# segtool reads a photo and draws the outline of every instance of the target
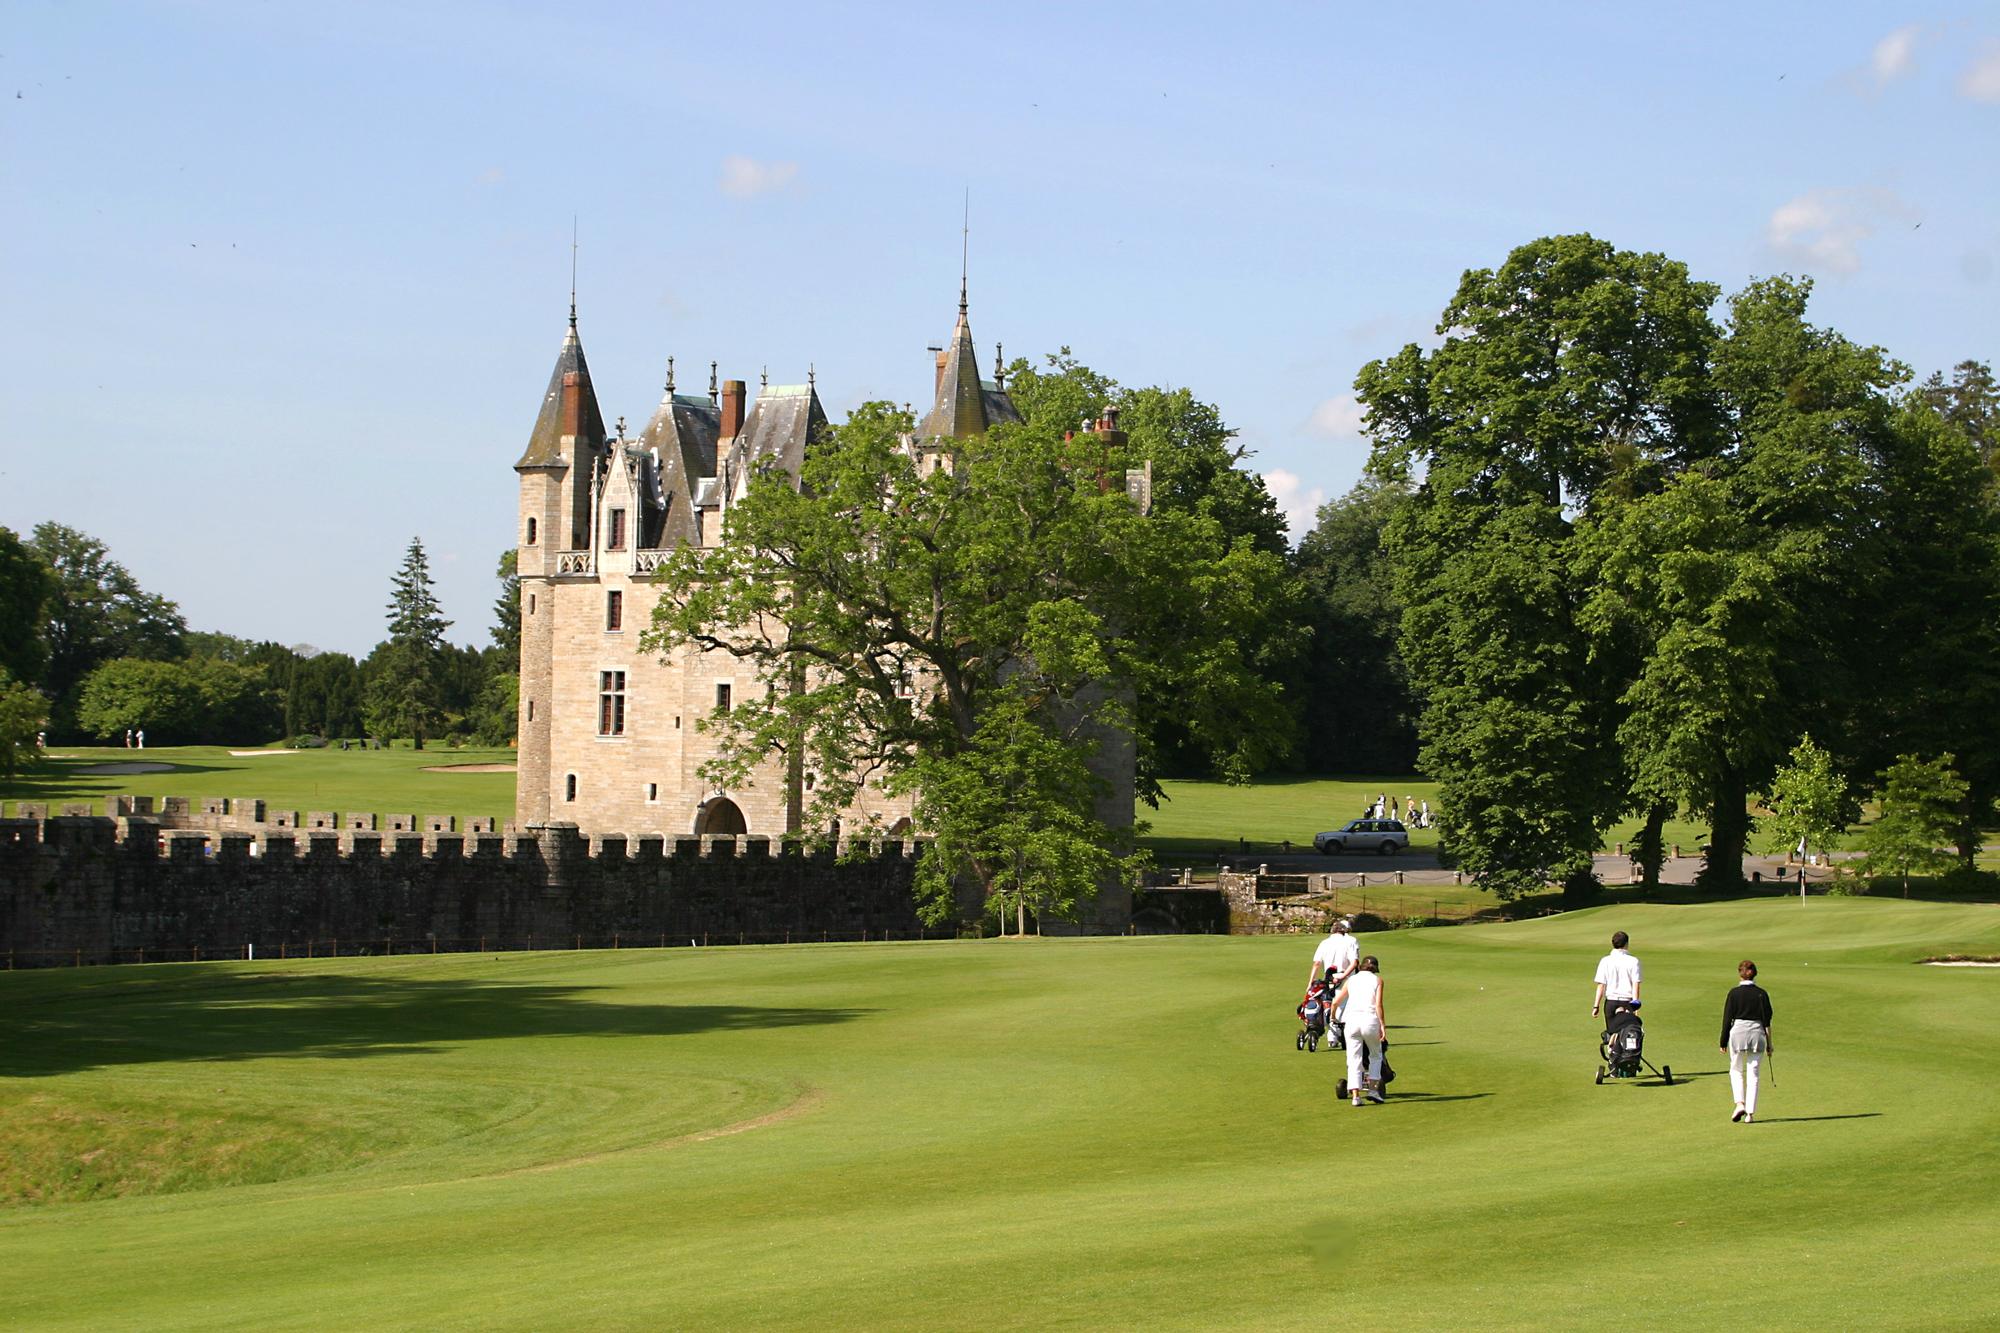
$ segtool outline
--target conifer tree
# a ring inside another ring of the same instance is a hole
[[[442,617],[421,540],[413,537],[401,567],[392,579],[392,598],[387,607],[390,632],[381,663],[370,685],[370,724],[396,734],[409,734],[419,750],[440,719],[442,704],[443,633],[452,622]]]

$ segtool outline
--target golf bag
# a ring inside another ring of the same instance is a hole
[[[1641,1077],[1644,1070],[1655,1069],[1644,1057],[1644,1030],[1635,1002],[1620,1001],[1612,1004],[1600,1044],[1600,1064],[1594,1081],[1600,1084],[1607,1079],[1631,1079]],[[1667,1085],[1673,1083],[1670,1067],[1664,1066],[1654,1070]]]

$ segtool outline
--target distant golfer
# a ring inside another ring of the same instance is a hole
[[[1375,1103],[1383,1103],[1382,1078],[1386,1024],[1383,989],[1377,957],[1363,957],[1335,994],[1336,1012],[1344,1008],[1349,1091],[1352,1106],[1361,1107],[1364,1097]]]
[[[1608,1033],[1612,1012],[1619,1003],[1629,1004],[1636,1008],[1640,1001],[1642,970],[1640,961],[1628,951],[1629,937],[1623,930],[1614,932],[1611,938],[1612,949],[1599,963],[1596,972],[1592,1017],[1603,1014]]]
[[[1327,937],[1317,945],[1309,971],[1308,985],[1324,973],[1328,986],[1337,986],[1354,970],[1359,960],[1358,943],[1350,934],[1350,922],[1345,918],[1336,918]]]
[[[1771,1038],[1772,1006],[1768,994],[1756,984],[1757,966],[1747,959],[1738,964],[1739,983],[1730,991],[1724,1006],[1720,1043],[1729,1060],[1729,1070],[1734,1106],[1731,1122],[1752,1123],[1758,1099],[1760,1066],[1764,1055],[1774,1049]]]

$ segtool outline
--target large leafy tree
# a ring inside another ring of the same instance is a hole
[[[0,671],[9,672],[17,684],[32,684],[40,680],[49,660],[45,637],[48,604],[55,591],[54,578],[42,557],[10,530],[0,526]]]
[[[1871,438],[1867,520],[1856,528],[1857,562],[1868,576],[1852,583],[1854,632],[1844,638],[1850,678],[1867,686],[1850,692],[1842,716],[1859,769],[1878,772],[1897,754],[1954,752],[1966,789],[1953,834],[1963,866],[1971,869],[2000,787],[2000,507],[1994,501],[1994,480],[1967,432],[1931,409],[1920,393],[1885,415],[1885,428]]]
[[[1402,609],[1385,540],[1388,523],[1407,492],[1405,485],[1368,476],[1343,497],[1320,507],[1315,527],[1300,541],[1290,563],[1300,584],[1303,612],[1298,632],[1307,644],[1296,675],[1301,715],[1301,736],[1293,758],[1308,772],[1409,773],[1417,760],[1417,704],[1396,642]]]
[[[445,707],[447,666],[443,633],[451,623],[442,616],[421,539],[413,538],[392,583],[392,597],[388,607],[389,638],[371,659],[376,663],[370,679],[367,709],[370,726],[393,735],[410,735],[419,750],[428,736],[436,734]]]
[[[61,733],[70,728],[78,692],[85,677],[100,664],[121,656],[164,661],[182,655],[185,622],[174,603],[144,590],[122,564],[112,559],[104,543],[79,531],[50,521],[36,526],[30,545],[53,574],[55,587],[46,601],[44,639],[49,659],[42,684],[53,700],[53,726]]]
[[[798,485],[777,472],[757,477],[730,512],[721,546],[675,550],[655,578],[662,597],[646,641],[653,650],[723,652],[753,665],[765,687],[704,724],[719,731],[722,753],[705,770],[720,787],[741,786],[773,754],[813,773],[808,825],[829,828],[869,780],[918,795],[921,829],[932,836],[922,871],[934,911],[946,911],[945,885],[972,882],[991,906],[1021,903],[1061,913],[1084,876],[1124,865],[1130,831],[1106,820],[1102,784],[1087,772],[1094,756],[1134,745],[1142,794],[1153,784],[1152,711],[1169,701],[1225,771],[1250,772],[1284,741],[1279,690],[1255,672],[1246,646],[1266,635],[1285,580],[1280,560],[1245,540],[1232,541],[1214,515],[1166,508],[1142,518],[1121,484],[1135,452],[1110,437],[1029,424],[948,443],[948,466],[921,471],[901,445],[911,420],[886,404],[868,404],[808,452]]]
[[[282,709],[265,669],[260,666],[205,657],[174,661],[122,658],[103,664],[88,677],[80,693],[76,723],[88,736],[112,740],[127,730],[146,730],[148,744],[260,743],[272,738],[283,723]]]
[[[1153,507],[1213,521],[1226,539],[1281,558],[1288,551],[1285,518],[1260,477],[1245,466],[1249,454],[1215,406],[1199,399],[1187,388],[1155,386],[1129,388],[1079,362],[1065,346],[1038,367],[1017,359],[1008,370],[1010,394],[1030,425],[1054,436],[1088,427],[1110,411],[1126,433],[1133,463],[1151,465]],[[1149,759],[1162,773],[1237,776],[1214,768],[1210,749],[1194,736],[1170,699],[1142,700]],[[1279,685],[1297,676],[1298,637],[1292,630],[1302,612],[1298,589],[1294,582],[1270,590],[1275,601],[1267,635],[1239,644],[1259,676]]]
[[[1507,898],[1537,888],[1551,875],[1586,884],[1601,830],[1631,799],[1616,743],[1617,673],[1596,659],[1578,614],[1589,592],[1577,555],[1575,523],[1601,497],[1631,492],[1714,452],[1721,423],[1707,371],[1716,331],[1707,311],[1717,292],[1662,255],[1624,252],[1590,236],[1558,236],[1520,247],[1498,269],[1468,271],[1437,324],[1444,343],[1431,352],[1414,345],[1365,367],[1355,383],[1375,446],[1375,474],[1412,487],[1387,529],[1403,611],[1401,650],[1422,705],[1423,767],[1440,782],[1447,849],[1484,884]]]

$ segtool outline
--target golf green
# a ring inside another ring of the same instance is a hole
[[[1355,1110],[1331,1097],[1341,1056],[1295,1051],[1293,1011],[1314,941],[1308,937],[1110,939],[533,954],[123,968],[0,974],[0,1147],[6,1148],[0,1251],[5,1321],[15,1328],[169,1328],[1314,1327],[1358,1317],[1378,1327],[1784,1326],[1989,1327],[2000,1321],[1992,1242],[2000,1232],[2000,972],[1914,965],[1929,954],[2000,952],[2000,906],[1776,898],[1700,906],[1634,905],[1510,924],[1364,936],[1382,962],[1397,1078],[1388,1105]],[[1676,1078],[1598,1086],[1589,979],[1610,931],[1622,926],[1646,964],[1647,1054]],[[1756,1125],[1733,1126],[1718,1021],[1737,958],[1758,960],[1776,1008],[1777,1065]]]

